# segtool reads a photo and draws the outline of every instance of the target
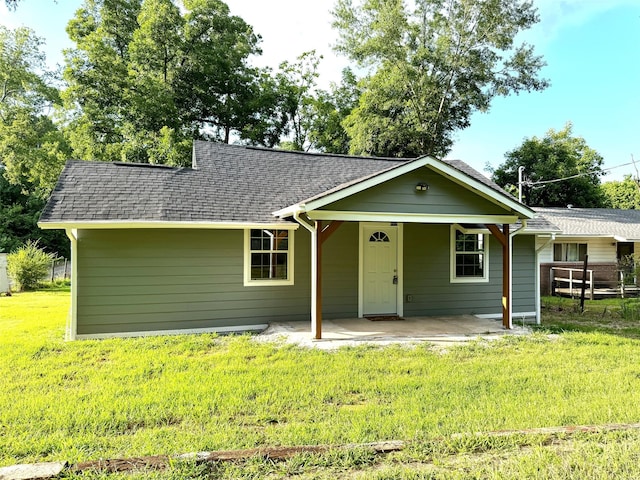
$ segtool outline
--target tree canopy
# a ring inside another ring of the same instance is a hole
[[[0,162],[5,168],[3,174],[13,184],[20,185],[25,192],[43,198],[47,197],[55,183],[64,163],[71,153],[62,133],[52,119],[55,106],[60,104],[58,90],[52,85],[54,80],[45,67],[45,58],[41,50],[42,41],[30,30],[24,27],[13,30],[0,26]]]
[[[517,0],[416,0],[410,3],[399,0],[339,0],[333,13],[340,40],[336,48],[370,72],[361,82],[362,94],[356,107],[345,119],[344,126],[350,138],[350,153],[383,156],[415,156],[423,154],[442,156],[450,150],[455,132],[469,126],[472,112],[487,111],[493,98],[523,91],[542,90],[549,84],[537,76],[544,63],[541,57],[534,55],[533,47],[525,43],[516,45],[514,38],[539,20],[532,2]]]
[[[230,15],[228,6],[220,0],[184,0],[182,10],[172,0],[86,0],[66,29],[77,47],[67,53],[67,64],[64,75],[68,85],[65,95],[67,108],[73,113],[70,134],[72,145],[79,157],[87,159],[134,161],[185,165],[189,163],[191,138],[206,138],[228,142],[232,132],[258,142],[265,139],[256,129],[269,126],[263,117],[273,110],[265,102],[277,103],[278,95],[263,95],[261,89],[264,74],[248,64],[249,57],[260,53],[259,38],[248,24],[238,17]]]
[[[640,183],[630,175],[625,175],[623,181],[611,181],[603,183],[601,186],[602,193],[604,197],[603,204],[604,207],[619,209],[640,209]]]
[[[523,189],[523,202],[531,206],[550,207],[564,207],[570,204],[576,207],[603,207],[603,199],[600,187],[603,158],[594,150],[588,146],[584,138],[572,135],[573,125],[569,122],[559,132],[551,128],[542,138],[534,137],[524,140],[523,144],[505,155],[506,161],[493,171],[492,179],[499,185],[511,192],[517,191],[518,177],[518,168],[523,165],[525,178]]]

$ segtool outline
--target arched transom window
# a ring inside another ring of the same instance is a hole
[[[377,231],[377,232],[372,233],[369,239],[369,242],[389,242],[390,240],[388,236],[385,232],[381,231]]]

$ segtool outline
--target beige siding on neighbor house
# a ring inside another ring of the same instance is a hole
[[[601,237],[570,237],[564,238],[558,235],[555,241],[552,242],[540,252],[540,259],[541,263],[553,263],[553,245],[559,243],[587,243],[587,251],[589,263],[607,263],[616,262],[616,257],[617,253],[615,241],[611,238]],[[543,238],[539,238],[537,242],[537,247],[544,245],[548,239]]]

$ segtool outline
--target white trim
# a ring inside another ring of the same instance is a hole
[[[364,297],[363,293],[364,285],[363,287],[364,277],[364,249],[363,240],[364,222],[359,222],[358,249],[358,318],[363,318],[364,314]]]
[[[77,339],[77,310],[78,288],[78,231],[75,229],[67,229],[66,234],[70,240],[71,258],[71,302],[65,337],[66,339],[71,341]]]
[[[228,333],[252,331],[264,331],[268,326],[268,324],[260,324],[256,325],[231,326],[227,327],[211,327],[205,328],[183,329],[161,330],[128,332],[120,332],[96,334],[80,334],[76,335],[75,339],[98,339],[119,338],[140,337],[166,335],[198,334],[205,333]]]
[[[38,227],[42,229],[132,229],[159,228],[194,229],[236,229],[257,228],[266,229],[295,230],[299,228],[298,224],[289,222],[285,223],[281,222],[267,222],[263,223],[247,222],[218,222],[196,221],[151,221],[107,220],[109,221],[55,222],[38,222]]]
[[[427,214],[392,212],[358,212],[319,210],[315,210],[307,213],[309,218],[315,220],[330,220],[355,221],[385,223],[430,223],[437,224],[470,223],[497,224],[516,223],[518,219],[516,216],[504,215],[461,215],[439,214]]]
[[[401,317],[404,315],[404,304],[403,263],[403,258],[404,254],[403,247],[403,224],[391,225],[392,222],[379,223],[373,222],[359,222],[358,249],[358,318],[364,318],[364,228],[369,226],[382,228],[387,227],[392,227],[396,228],[396,266],[398,281],[396,291],[396,314]]]
[[[403,238],[403,224],[399,223],[397,226],[397,263],[396,265],[398,278],[397,291],[397,315],[401,317],[404,316],[404,294],[403,271],[403,263],[404,254],[403,245],[404,243]]]
[[[493,319],[498,320],[502,319],[502,313],[480,314],[474,314],[475,317],[485,319]],[[517,318],[518,317],[535,318],[537,312],[533,311],[527,312],[513,312],[513,316]]]
[[[288,247],[287,254],[287,278],[274,280],[264,279],[256,280],[251,278],[251,259],[250,236],[252,228],[248,228],[244,230],[244,269],[243,282],[244,286],[273,286],[294,285],[294,246],[295,242],[294,238],[294,234],[288,235],[287,243]],[[261,230],[273,230],[260,227]],[[275,230],[286,230],[284,229],[272,229]],[[281,253],[285,253],[284,249]]]
[[[479,195],[500,206],[527,218],[534,218],[534,211],[507,195],[493,189],[467,174],[456,169],[439,160],[429,157],[421,157],[414,160],[374,175],[361,181],[309,201],[295,204],[273,212],[273,216],[280,217],[292,216],[296,211],[304,211],[309,212],[352,195],[363,191],[423,167],[428,167],[467,189],[476,191]],[[514,222],[500,222],[504,223],[516,223]]]
[[[316,221],[311,235],[311,294],[311,300],[310,304],[311,308],[311,334],[312,338],[315,338],[318,321],[317,310],[318,288],[318,247],[320,240],[320,229]]]
[[[472,234],[482,235],[484,248],[483,253],[483,277],[456,277],[455,273],[456,267],[455,230],[459,230],[463,233],[472,233],[470,232],[466,232],[458,225],[452,224],[450,227],[450,249],[449,253],[450,257],[450,283],[485,283],[489,282],[489,252],[490,248],[489,239],[489,235],[485,233],[474,233]]]

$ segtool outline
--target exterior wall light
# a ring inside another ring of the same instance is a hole
[[[418,183],[416,186],[416,191],[427,191],[429,187],[428,184],[424,183]]]

